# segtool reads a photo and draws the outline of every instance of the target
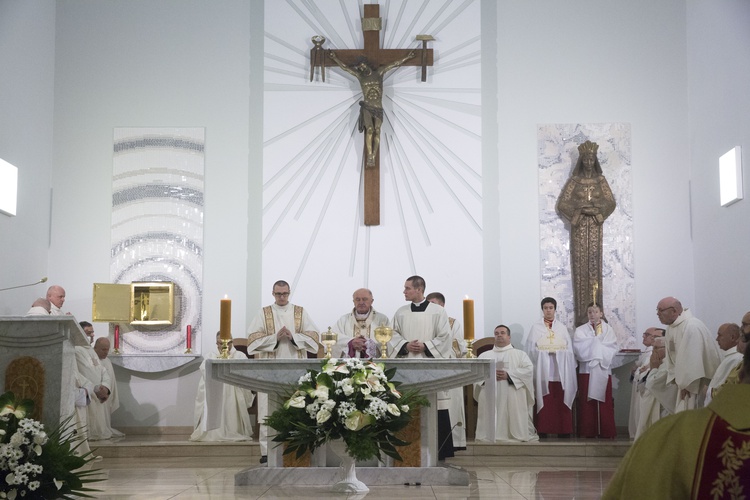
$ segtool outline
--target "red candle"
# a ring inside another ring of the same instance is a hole
[[[119,349],[120,339],[120,329],[119,324],[115,324],[114,329],[114,348],[115,350]]]
[[[191,350],[191,346],[192,342],[191,340],[192,334],[192,326],[187,324],[186,348]]]

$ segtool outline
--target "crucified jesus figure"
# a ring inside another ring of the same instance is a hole
[[[400,66],[407,61],[415,57],[415,51],[411,51],[406,57],[376,68],[364,57],[359,57],[351,66],[347,66],[344,62],[339,59],[334,51],[329,50],[328,55],[341,69],[357,78],[362,88],[363,100],[359,103],[361,107],[358,124],[359,131],[365,133],[366,167],[376,167],[376,158],[380,141],[380,131],[383,119],[383,108],[382,104],[383,88],[383,80],[385,73]]]

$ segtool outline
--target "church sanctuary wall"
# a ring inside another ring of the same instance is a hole
[[[247,233],[249,116],[254,114],[249,102],[249,55],[252,2],[188,0],[107,2],[57,1],[57,55],[55,101],[55,188],[50,255],[50,280],[65,286],[67,293],[65,308],[81,319],[91,318],[92,282],[110,282],[110,260],[113,156],[113,129],[121,127],[205,127],[205,162],[203,274],[203,330],[197,341],[203,354],[210,352],[219,323],[219,301],[225,294],[234,300],[233,333],[241,336],[245,330],[246,262],[258,258],[248,251]],[[176,369],[154,373],[142,373],[116,368],[119,388],[124,399],[113,417],[114,426],[192,426],[193,405],[199,377],[197,361]],[[107,323],[95,324],[97,336],[107,335]]]
[[[747,262],[750,234],[746,229],[750,218],[750,118],[750,100],[747,95],[747,83],[750,79],[750,3],[736,0],[721,0],[716,2],[688,1],[687,29],[689,82],[691,198],[692,225],[695,259],[696,299],[699,315],[713,332],[724,322],[740,323],[742,315],[750,309],[750,267]],[[735,146],[741,146],[743,158],[744,199],[726,207],[720,207],[718,158]]]
[[[539,124],[572,123],[629,123],[631,131],[636,333],[655,323],[654,307],[660,296],[674,294],[693,306],[693,262],[689,218],[689,140],[687,120],[686,4],[682,1],[571,1],[538,0],[531,2],[481,2],[482,38],[482,83],[483,97],[482,142],[483,331],[476,332],[479,338],[501,321],[511,325],[516,342],[539,316],[540,274],[537,132]],[[53,207],[48,273],[51,281],[67,287],[66,308],[80,319],[90,318],[91,283],[109,281],[112,178],[112,132],[115,127],[206,127],[203,314],[206,331],[200,344],[205,354],[213,345],[208,325],[218,326],[218,300],[226,294],[233,299],[233,331],[241,334],[258,307],[271,301],[270,290],[261,289],[261,150],[259,119],[263,112],[255,91],[263,88],[261,60],[256,59],[264,28],[258,21],[262,2],[182,0],[103,2],[60,0],[56,5]],[[173,371],[147,375],[117,370],[124,400],[113,421],[118,426],[191,426],[194,393],[198,378],[197,363]],[[433,251],[450,253],[461,241],[455,241]],[[96,324],[97,335],[106,335],[106,324]],[[10,260],[21,265],[21,249]],[[389,293],[400,295],[402,280]],[[445,273],[457,272],[448,260]],[[621,426],[623,405],[619,405],[618,422]],[[451,313],[457,316],[456,298]],[[674,253],[666,243],[681,249]]]
[[[53,117],[55,34],[55,3],[42,0],[10,0],[0,2],[0,66],[3,75],[0,79],[0,158],[18,167],[18,185],[17,214],[14,218],[0,213],[0,288],[32,283],[47,275],[47,253],[49,241],[50,197],[50,186],[53,163]],[[46,293],[45,285],[41,285],[0,292],[0,315],[16,315],[25,313],[35,298]]]

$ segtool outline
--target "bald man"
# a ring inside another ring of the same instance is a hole
[[[96,354],[103,369],[108,373],[110,380],[110,396],[103,402],[97,398],[93,398],[91,403],[88,408],[88,424],[89,440],[101,440],[125,436],[122,432],[112,428],[111,423],[111,415],[119,406],[119,399],[113,366],[108,356],[111,346],[109,339],[105,337],[99,337],[94,343],[93,349]]]
[[[707,406],[722,386],[727,382],[727,378],[732,369],[736,367],[742,359],[742,353],[738,352],[738,344],[740,337],[740,329],[739,325],[732,323],[725,323],[720,326],[718,330],[716,339],[722,354],[723,358],[721,362],[709,384],[706,396],[706,404]]]
[[[645,347],[631,372],[631,376],[630,380],[632,384],[630,410],[628,428],[630,437],[635,438],[640,414],[641,401],[644,394],[646,377],[650,369],[650,360],[653,348],[653,342],[656,337],[663,337],[665,330],[660,328],[651,327],[644,330],[642,342]]]
[[[46,298],[51,304],[50,315],[64,315],[61,309],[65,301],[65,297],[66,295],[65,291],[62,287],[57,285],[54,285],[49,287],[47,291]]]
[[[375,329],[380,326],[392,327],[389,317],[377,311],[372,307],[374,300],[372,292],[366,288],[360,288],[353,293],[352,298],[354,306],[352,310],[346,314],[342,315],[336,324],[334,331],[340,335],[333,352],[333,357],[366,358],[380,357],[379,345],[374,336]]]
[[[657,315],[662,324],[666,325],[666,352],[665,363],[667,367],[667,384],[676,384],[678,391],[675,412],[703,407],[709,383],[720,363],[719,348],[705,324],[693,316],[689,309],[684,309],[680,301],[673,297],[664,297],[657,305]]]

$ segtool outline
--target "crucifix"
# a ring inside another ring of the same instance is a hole
[[[426,49],[426,41],[433,39],[427,35],[418,35],[416,39],[422,41],[422,49],[379,49],[382,20],[379,16],[379,4],[366,4],[364,8],[364,16],[361,21],[364,38],[364,49],[327,51],[322,57],[322,45],[326,39],[319,37],[313,37],[314,46],[311,52],[311,81],[315,67],[320,66],[324,77],[325,66],[337,66],[358,79],[362,88],[363,99],[360,103],[359,130],[364,133],[363,161],[364,165],[364,224],[370,226],[380,225],[380,179],[379,160],[380,130],[383,119],[382,99],[383,95],[383,80],[385,73],[400,66],[423,66],[422,81],[426,81],[426,66],[433,66],[433,49]]]

